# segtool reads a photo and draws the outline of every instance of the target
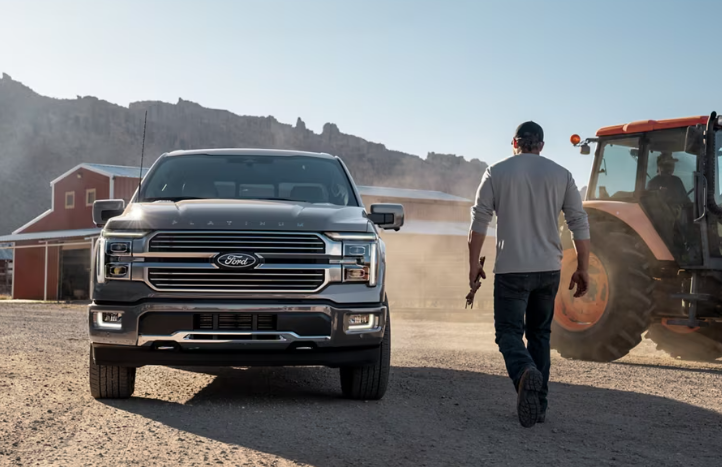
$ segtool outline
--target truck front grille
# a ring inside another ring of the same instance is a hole
[[[271,269],[266,270],[256,269],[251,272],[238,272],[216,269],[149,268],[148,273],[148,280],[155,289],[162,291],[206,291],[233,292],[284,291],[307,292],[318,290],[325,282],[325,271],[321,269],[291,269],[287,270]]]
[[[173,232],[171,233],[159,233],[150,240],[149,252],[176,253],[212,253],[231,252],[289,254],[325,254],[325,242],[316,234],[292,234],[244,232]]]

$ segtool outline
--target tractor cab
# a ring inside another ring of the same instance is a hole
[[[564,356],[583,360],[610,361],[624,356],[640,342],[643,334],[655,341],[660,348],[680,357],[705,360],[722,357],[722,179],[718,168],[722,160],[722,120],[713,111],[712,115],[668,120],[649,120],[601,128],[594,137],[583,140],[576,134],[570,140],[584,154],[591,154],[590,144],[597,144],[584,206],[589,218],[591,237],[589,294],[579,299],[562,286],[557,296],[551,344]],[[562,225],[562,241],[565,250],[562,262],[562,283],[567,283],[576,268],[576,256],[571,238]]]
[[[686,269],[704,268],[722,271],[722,219],[720,215],[722,177],[717,169],[722,158],[722,117],[714,119],[712,130],[716,133],[712,139],[714,162],[708,163],[704,138],[709,117],[692,117],[681,119],[637,122],[602,128],[597,133],[597,137],[583,141],[574,134],[571,143],[581,147],[581,153],[589,153],[589,144],[595,142],[597,147],[585,202],[591,208],[605,202],[631,203],[640,206],[635,221],[630,227],[639,232],[651,226],[668,251],[673,260],[680,267]],[[708,199],[709,189],[714,186],[714,199]]]

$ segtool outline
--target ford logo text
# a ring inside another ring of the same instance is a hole
[[[259,261],[258,258],[252,255],[243,253],[228,253],[220,255],[215,258],[215,262],[219,267],[227,269],[247,269],[256,266]]]

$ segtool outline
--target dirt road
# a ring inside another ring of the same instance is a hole
[[[503,362],[493,343],[492,326],[483,322],[472,323],[394,320],[392,381],[386,397],[380,402],[352,402],[340,399],[336,370],[314,368],[193,370],[148,367],[139,369],[135,397],[124,401],[97,402],[88,394],[86,316],[82,307],[0,304],[0,465],[149,465],[330,466],[632,465],[715,466],[722,464],[722,365],[684,364],[655,351],[648,340],[625,359],[609,365],[567,361],[555,355],[552,372],[552,398],[547,423],[530,429],[520,428],[515,415],[513,388],[504,374]]]

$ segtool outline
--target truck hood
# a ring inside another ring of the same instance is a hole
[[[136,203],[129,205],[123,215],[110,219],[104,228],[111,230],[256,230],[323,232],[327,231],[350,232],[366,232],[373,231],[370,222],[366,217],[364,208],[282,201],[248,200],[188,200],[175,202]]]

